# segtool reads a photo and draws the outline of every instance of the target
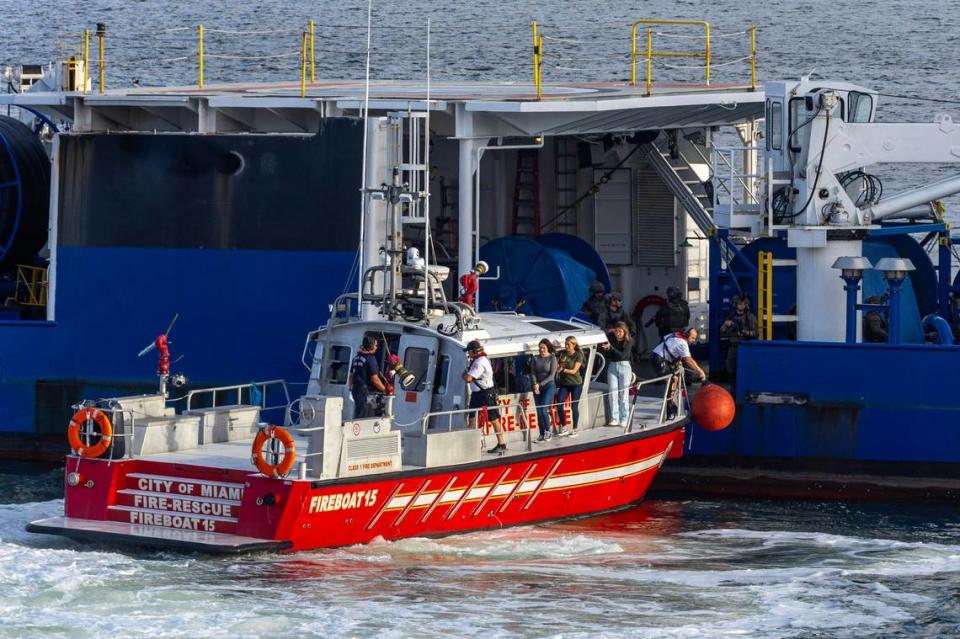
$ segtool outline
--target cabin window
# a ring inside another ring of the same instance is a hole
[[[494,386],[498,394],[511,394],[516,392],[517,384],[516,375],[514,369],[514,359],[511,355],[507,357],[494,357],[490,358],[492,369],[493,367]]]
[[[404,353],[404,360],[403,364],[416,378],[416,384],[406,390],[414,389],[418,392],[425,390],[427,384],[426,375],[429,365],[429,359],[430,353],[428,349],[416,347],[408,347]]]
[[[767,137],[770,150],[781,150],[782,146],[783,128],[782,103],[778,101],[772,101],[768,112],[767,129]]]
[[[853,123],[869,123],[873,108],[873,99],[871,95],[855,91],[851,91],[848,96],[850,103],[850,117],[849,121]]]
[[[802,144],[807,138],[803,136],[804,131],[807,127],[812,116],[805,108],[805,100],[802,98],[792,98],[789,103],[789,150],[795,152],[800,152]]]
[[[346,384],[348,378],[350,366],[352,358],[352,349],[348,346],[335,344],[331,346],[330,353],[328,373],[328,379],[331,384]]]
[[[434,394],[445,395],[446,393],[449,377],[450,361],[450,356],[442,356],[436,370],[434,389]]]

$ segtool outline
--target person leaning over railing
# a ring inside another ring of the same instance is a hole
[[[556,392],[555,378],[558,370],[558,363],[554,346],[548,339],[544,338],[538,343],[539,355],[530,358],[530,379],[535,399],[539,432],[539,438],[535,441],[542,442],[549,440],[552,436],[550,425],[550,408],[553,403]]]

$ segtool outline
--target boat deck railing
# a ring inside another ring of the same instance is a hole
[[[122,75],[130,77],[133,86],[140,86],[139,76],[174,69],[178,75],[187,76],[199,92],[207,88],[212,63],[239,67],[253,63],[276,70],[275,80],[285,81],[287,91],[298,88],[300,97],[307,97],[310,88],[317,84],[317,56],[346,56],[346,65],[357,64],[365,59],[364,50],[344,48],[336,39],[344,35],[355,36],[361,25],[339,25],[308,20],[288,22],[275,28],[237,30],[194,24],[133,34],[108,30],[104,24],[77,32],[57,35],[58,66],[65,71],[63,89],[84,94],[94,90],[103,95],[107,90],[107,61],[111,59],[111,82]],[[706,21],[642,18],[630,24],[628,49],[624,52],[602,51],[623,44],[621,38],[596,39],[532,21],[532,82],[534,94],[521,99],[544,100],[545,78],[551,74],[564,75],[580,72],[592,82],[605,70],[620,77],[623,63],[629,64],[630,87],[640,86],[639,64],[644,65],[644,95],[650,96],[654,89],[654,66],[688,77],[693,72],[703,72],[704,88],[709,88],[716,68],[736,65],[749,68],[749,82],[739,83],[755,89],[757,85],[757,28],[753,24],[743,31],[719,33]],[[426,26],[389,26],[408,35],[420,30],[426,39]],[[145,49],[154,51],[147,59],[133,59]],[[693,61],[688,64],[666,63],[666,59]],[[317,48],[317,31],[322,29],[321,46]],[[497,65],[504,68],[517,66],[507,63]]]
[[[631,432],[639,400],[643,398],[654,399],[655,419],[653,426],[664,424],[674,420],[676,416],[668,416],[667,408],[669,400],[675,400],[679,416],[685,415],[685,406],[681,400],[685,388],[682,374],[671,373],[654,378],[635,381],[629,389],[634,393],[630,401],[631,411],[624,427],[624,432]],[[463,428],[469,417],[482,417],[486,412],[486,407],[428,412],[420,420],[420,434],[425,436],[431,427],[442,427],[444,421],[448,432],[458,428]],[[524,428],[523,432],[530,432],[527,416],[532,409],[536,411],[536,407],[519,402],[498,406],[499,411],[516,411],[516,419]],[[553,419],[559,423],[559,411],[566,410],[568,401],[545,404]],[[651,396],[642,394],[641,389],[655,386],[664,383],[664,393]],[[610,391],[598,393],[586,393],[586,399],[596,401],[604,400],[614,392]],[[679,380],[675,385],[668,381],[675,377]]]
[[[190,391],[185,395],[185,410],[190,412],[194,407],[194,401],[198,398],[208,397],[210,402],[203,407],[216,407],[221,405],[218,401],[218,397],[222,400],[224,395],[233,394],[236,398],[235,405],[247,404],[259,407],[261,412],[273,410],[286,410],[290,403],[289,389],[285,380],[281,379],[263,381],[198,389]],[[284,402],[280,404],[267,405],[268,388],[276,388],[283,392]],[[244,400],[245,393],[247,401]]]

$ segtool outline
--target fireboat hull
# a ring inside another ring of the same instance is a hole
[[[619,509],[642,500],[664,460],[681,455],[684,433],[683,423],[577,445],[545,445],[525,453],[493,457],[474,464],[327,480],[274,479],[244,471],[141,460],[112,461],[69,457],[65,476],[76,473],[73,481],[66,481],[65,516],[31,522],[27,530],[104,543],[118,543],[216,553],[234,553],[261,550],[292,551],[357,544],[410,537],[435,537],[577,517]]]

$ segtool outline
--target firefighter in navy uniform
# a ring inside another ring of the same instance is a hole
[[[757,317],[750,310],[750,299],[745,295],[739,295],[734,298],[734,310],[720,326],[721,337],[726,337],[729,344],[726,357],[726,368],[732,384],[735,384],[738,346],[742,341],[754,339],[758,336],[758,324]]]
[[[378,340],[370,335],[366,335],[363,339],[360,350],[352,363],[350,377],[350,390],[354,403],[354,419],[360,419],[374,416],[369,400],[371,392],[382,394],[386,392],[386,385],[383,378],[380,374],[376,356],[376,352],[378,348]]]

